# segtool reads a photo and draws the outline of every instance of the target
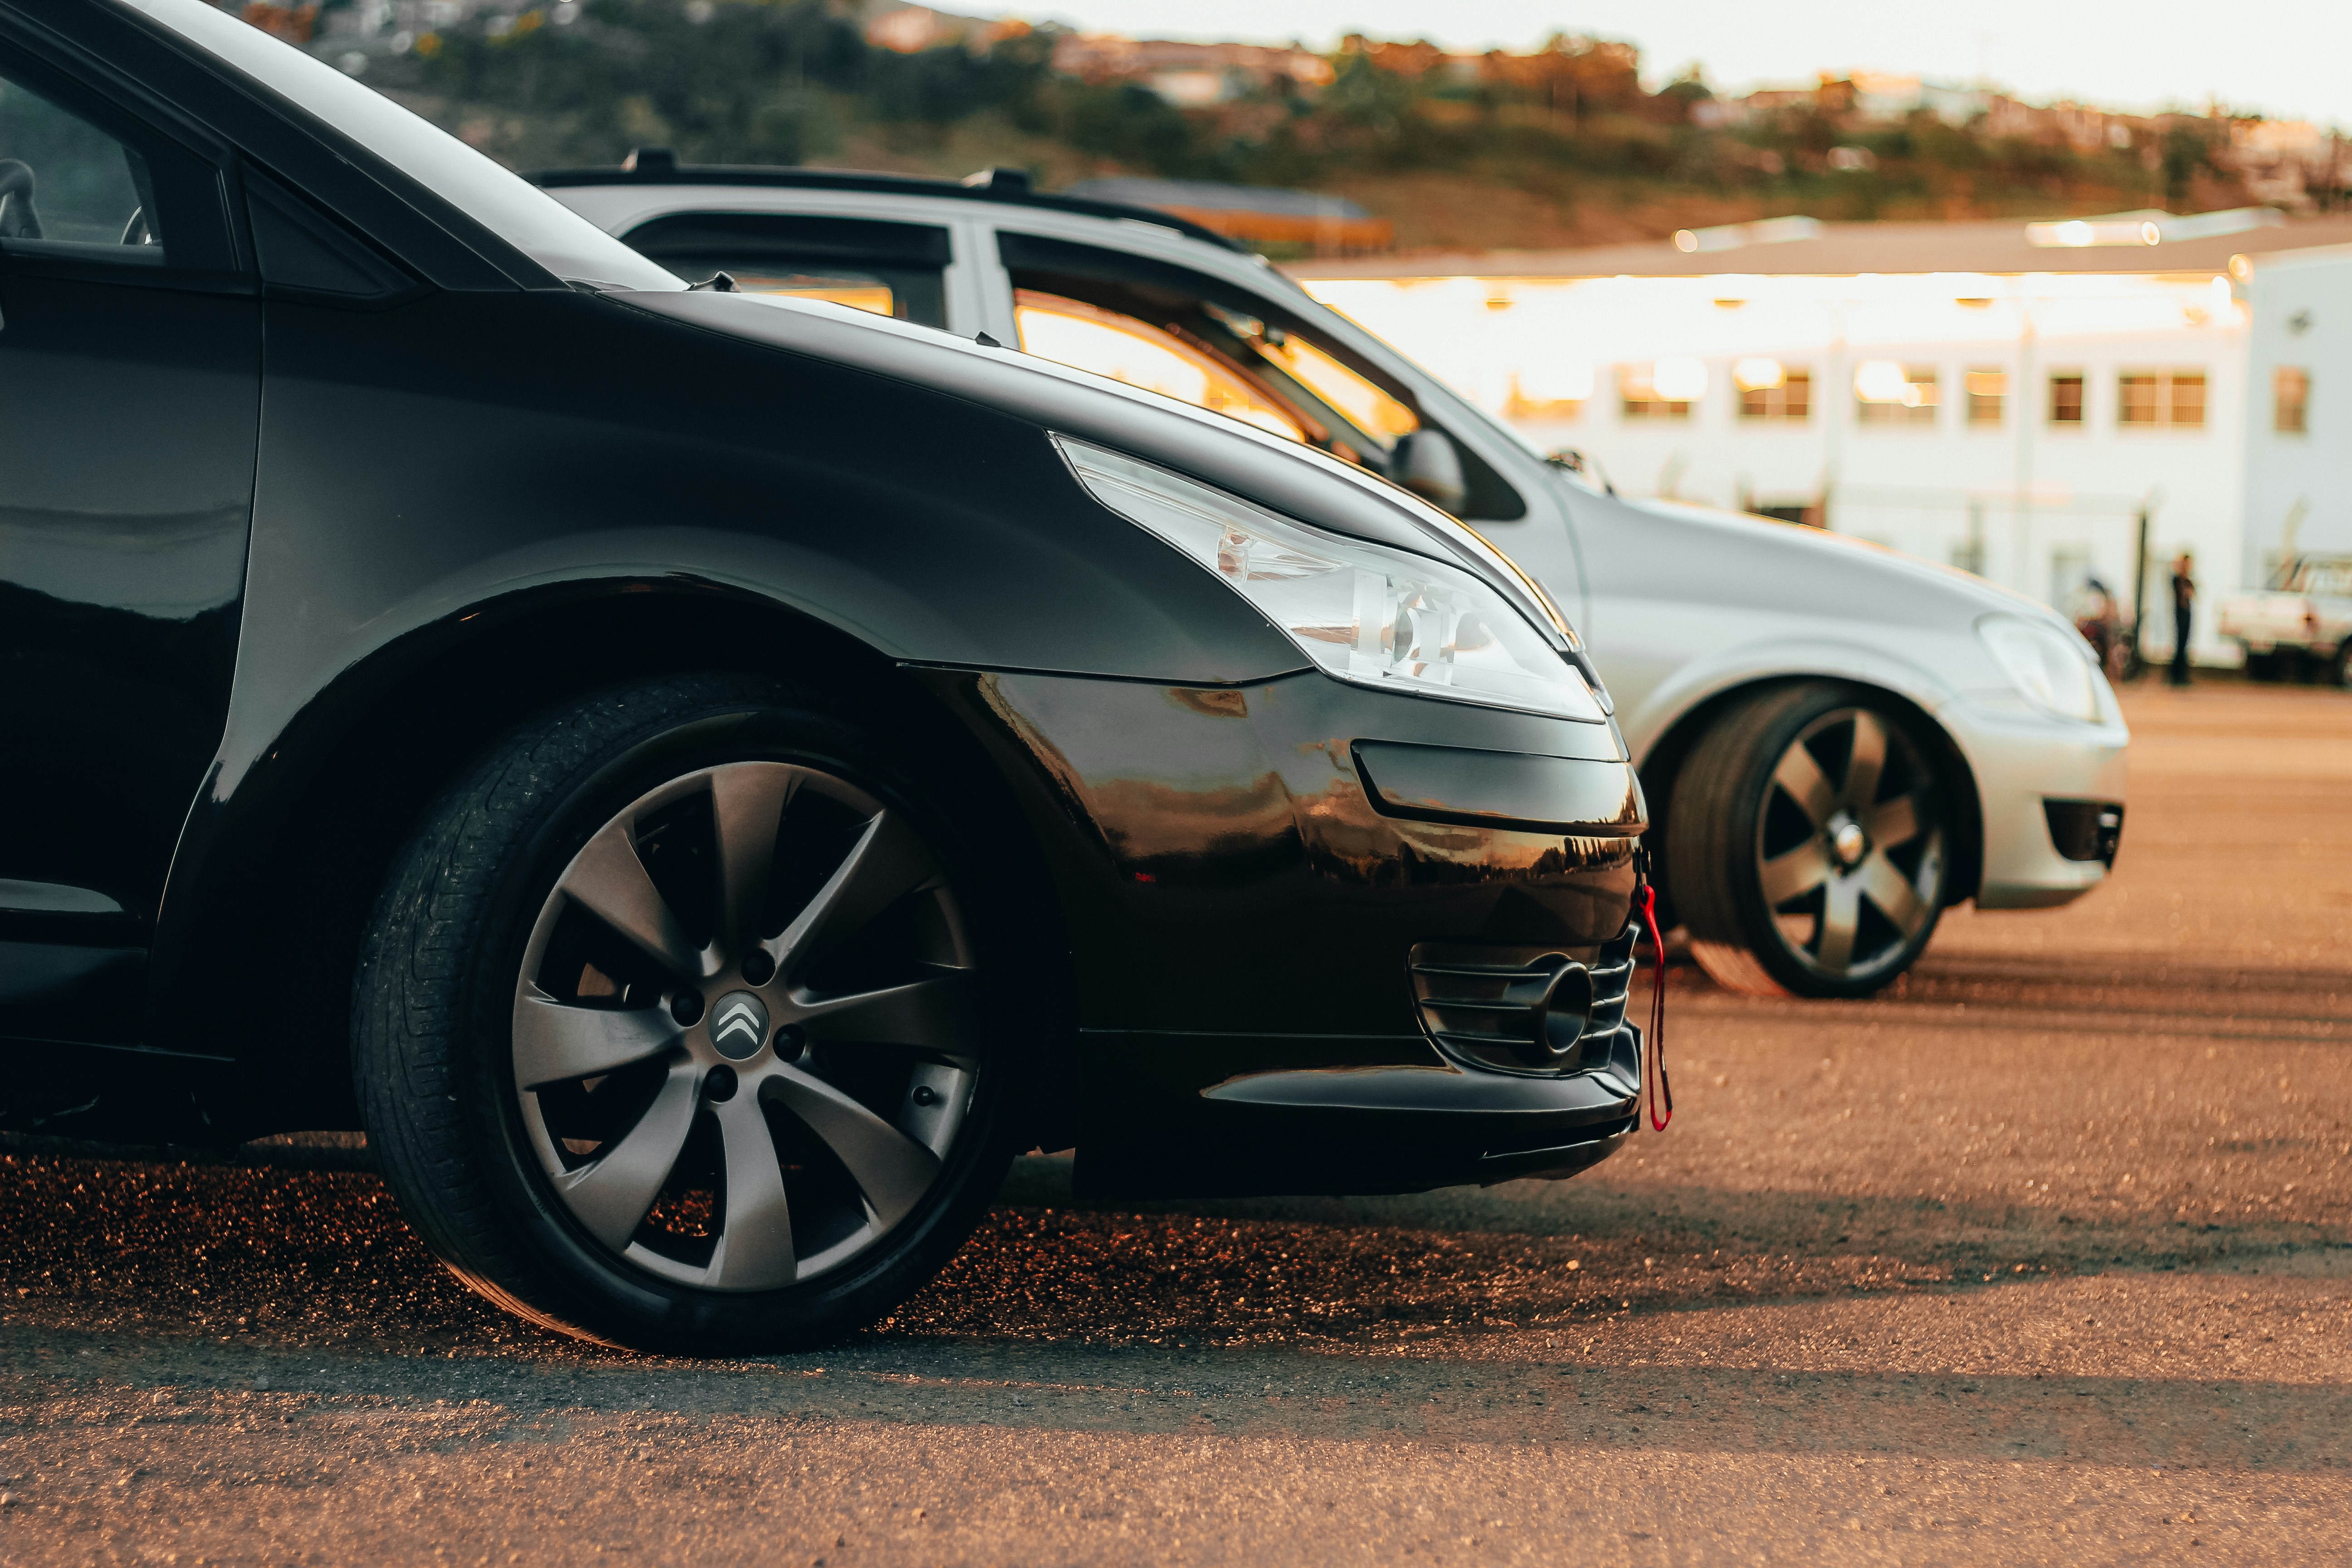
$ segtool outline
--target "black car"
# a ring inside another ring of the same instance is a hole
[[[0,0],[0,1092],[10,1129],[111,1142],[236,1141],[283,1130],[361,1129],[409,1218],[451,1268],[497,1301],[574,1333],[689,1350],[802,1343],[871,1319],[927,1279],[972,1226],[1015,1150],[1076,1148],[1076,1180],[1097,1194],[1400,1191],[1584,1169],[1633,1128],[1642,1037],[1624,1019],[1643,803],[1599,679],[1559,611],[1478,535],[1402,489],[1228,419],[943,331],[682,282],[423,121],[200,0]]]

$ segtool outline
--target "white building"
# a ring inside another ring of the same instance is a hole
[[[2325,391],[2327,364],[2352,368],[2352,219],[2284,223],[2267,211],[2180,219],[2151,212],[2067,224],[1773,225],[1583,252],[1303,264],[1294,268],[1309,290],[1401,346],[1547,447],[1575,447],[1622,490],[1755,510],[1829,527],[1961,566],[2063,607],[2092,576],[2131,602],[2142,514],[2147,514],[2150,592],[2161,593],[2160,564],[2186,547],[2195,554],[2206,602],[2267,574],[2289,513],[2301,519],[2301,548],[2352,540],[2352,409],[2309,395],[2301,432],[2274,429],[2282,367]],[[2208,663],[2234,660],[2200,617],[2194,653]],[[2169,646],[2169,616],[2148,645]]]
[[[2352,552],[2352,244],[2251,256],[2241,271],[2249,310],[2248,405],[2243,513],[2246,557],[2259,581],[2286,554]]]

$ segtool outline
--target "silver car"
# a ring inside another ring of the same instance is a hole
[[[1372,468],[1473,522],[1570,611],[1590,639],[1651,802],[1661,889],[1698,961],[1717,982],[1743,991],[1853,997],[1885,986],[1924,951],[1943,908],[2033,909],[2065,903],[2099,884],[2111,868],[2122,823],[2128,731],[2084,639],[2052,609],[1967,574],[1818,530],[1686,504],[1629,500],[1524,439],[1255,256],[1168,213],[1034,193],[1017,171],[991,171],[961,184],[845,171],[685,167],[644,149],[618,169],[558,171],[534,177],[566,205],[692,281],[726,272],[736,288],[831,300],[1039,354],[1226,414]]]

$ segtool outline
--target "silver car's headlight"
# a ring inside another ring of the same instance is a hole
[[[1466,571],[1427,558],[1310,528],[1227,493],[1112,452],[1062,437],[1055,439],[1078,478],[1099,500],[1187,555],[1248,600],[1326,673],[1362,686],[1602,723],[1604,712],[1580,672],[1502,595]]]
[[[2085,721],[2095,721],[2100,716],[2098,687],[2103,679],[2094,667],[2092,651],[2082,638],[2019,616],[1995,614],[1984,616],[1977,624],[1976,632],[2014,685],[2030,701],[2050,712]]]

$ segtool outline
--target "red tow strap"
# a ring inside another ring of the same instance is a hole
[[[1664,1131],[1671,1121],[1674,1105],[1664,1054],[1666,963],[1662,934],[1656,918],[1654,889],[1645,881],[1634,890],[1634,910],[1646,930],[1655,963],[1653,974],[1651,1017],[1646,1037],[1650,1064],[1647,1083],[1650,1119],[1653,1131]],[[1663,1096],[1664,1114],[1658,1109]]]

